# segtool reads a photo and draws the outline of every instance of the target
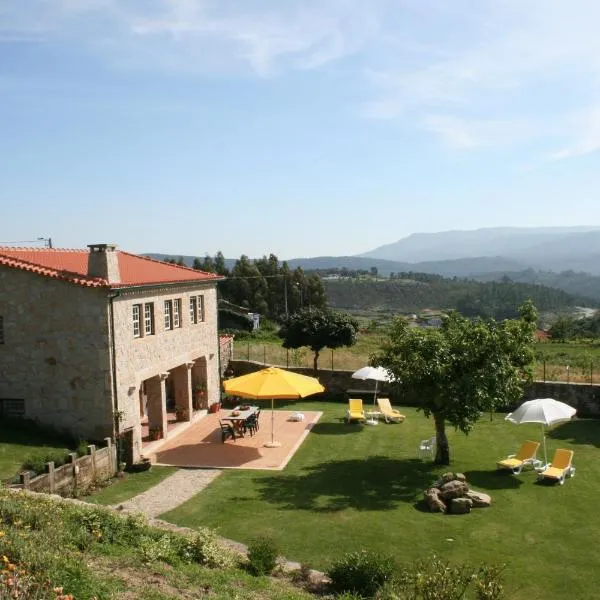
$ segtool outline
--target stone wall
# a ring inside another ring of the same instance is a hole
[[[25,416],[89,440],[100,440],[112,434],[111,373],[108,334],[109,325],[106,290],[85,287],[0,265],[0,314],[4,322],[4,344],[0,344],[0,399],[24,400]]]
[[[54,462],[46,463],[46,473],[32,478],[30,472],[21,472],[21,486],[25,489],[38,492],[56,493],[62,495],[75,495],[88,489],[93,482],[109,479],[116,475],[118,468],[116,448],[112,443],[110,438],[106,438],[106,447],[98,449],[93,445],[88,446],[88,455],[78,458],[75,452],[69,455],[69,463],[55,469]]]
[[[535,381],[524,390],[524,401],[536,398],[553,398],[568,404],[577,409],[577,417],[600,417],[600,385],[559,382],[549,382]],[[321,384],[325,386],[327,392],[333,394],[344,394],[349,390],[353,390],[352,394],[357,397],[367,399],[372,396],[374,388],[374,382],[357,380],[351,377],[353,371],[341,371],[319,370],[317,376]],[[389,396],[393,403],[408,406],[418,406],[418,399],[405,397],[397,394],[391,386],[379,384],[380,396],[384,395]],[[236,376],[260,370],[265,368],[264,364],[251,361],[239,360],[234,360],[230,363]],[[314,375],[312,368],[298,367],[289,367],[288,370],[310,376]],[[364,390],[361,394],[358,390]]]

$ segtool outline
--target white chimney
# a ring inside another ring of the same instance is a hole
[[[120,272],[119,268],[117,246],[114,244],[89,244],[88,267],[88,276],[93,277],[99,277],[105,279],[111,284],[120,282]]]

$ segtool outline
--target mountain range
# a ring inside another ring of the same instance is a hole
[[[352,270],[377,268],[379,275],[388,276],[393,272],[413,272],[437,274],[449,277],[465,277],[486,281],[508,277],[515,281],[548,285],[570,293],[600,299],[600,226],[581,227],[514,228],[510,227],[490,228],[467,231],[450,231],[435,233],[415,233],[393,243],[383,245],[359,255],[351,256],[322,256],[291,259],[287,261],[291,268],[301,267],[306,270],[341,268]],[[147,255],[163,260],[170,255],[152,253]],[[186,265],[191,265],[195,256],[183,256]],[[235,259],[226,259],[229,269],[235,264]]]

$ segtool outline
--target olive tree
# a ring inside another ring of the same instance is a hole
[[[532,378],[534,336],[537,322],[537,311],[532,302],[528,301],[519,308],[520,318],[498,322],[492,319],[468,319],[455,312],[446,315],[439,329],[410,328],[404,319],[396,318],[380,353],[372,358],[374,364],[384,366],[392,372],[400,387],[419,398],[420,408],[427,417],[433,417],[436,434],[436,463],[450,465],[450,453],[446,429],[446,423],[467,434],[484,411],[491,411],[517,402],[522,398],[524,381]]]

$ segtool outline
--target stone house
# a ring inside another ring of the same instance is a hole
[[[120,434],[125,441],[126,460],[138,460],[145,442],[166,437],[173,420],[189,422],[206,413],[209,406],[220,399],[219,348],[216,287],[219,276],[120,251],[114,245],[92,244],[85,250],[0,248],[0,414],[21,415],[69,432],[84,439],[97,440]]]

